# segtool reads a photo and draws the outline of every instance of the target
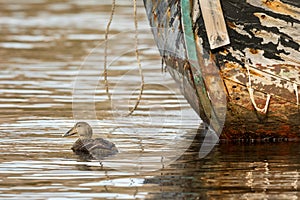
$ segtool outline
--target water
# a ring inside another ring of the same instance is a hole
[[[200,121],[178,90],[174,82],[167,73],[162,72],[160,60],[151,35],[141,2],[139,2],[139,47],[145,78],[144,96],[138,109],[129,117],[125,116],[134,105],[139,92],[140,78],[135,54],[134,27],[131,0],[117,1],[118,5],[112,25],[108,53],[109,68],[108,77],[112,101],[110,101],[105,91],[103,76],[104,48],[103,39],[110,12],[110,1],[52,1],[48,0],[11,2],[0,0],[0,7],[0,70],[0,155],[0,199],[7,199],[105,199],[280,199],[299,199],[299,143],[231,144],[224,143],[218,144],[205,158],[199,159],[199,149],[202,144],[203,129]],[[60,136],[80,120],[87,121],[93,126],[95,137],[104,137],[115,143],[121,153],[101,161],[85,159],[73,154],[70,148],[76,137],[64,138]]]

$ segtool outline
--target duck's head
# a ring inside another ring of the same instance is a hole
[[[72,135],[79,134],[77,135],[81,138],[91,138],[93,133],[92,130],[91,126],[88,123],[84,122],[80,122],[76,123],[74,127],[69,130],[69,131],[62,135],[64,137],[70,136]]]

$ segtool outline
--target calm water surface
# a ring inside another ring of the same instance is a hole
[[[53,1],[47,0],[15,1],[0,0],[0,113],[0,199],[7,199],[130,199],[294,199],[299,199],[300,175],[299,143],[249,144],[219,144],[203,159],[199,159],[199,150],[203,133],[201,122],[181,95],[176,85],[167,73],[163,72],[157,50],[154,45],[141,2],[139,2],[139,47],[145,78],[145,86],[144,95],[140,106],[131,117],[125,116],[133,106],[139,93],[140,79],[135,53],[133,8],[129,0],[119,1],[112,25],[108,51],[108,60],[109,68],[108,77],[111,99],[106,95],[103,78],[104,48],[103,39],[110,12],[110,1],[76,0]],[[64,138],[60,136],[80,120],[88,121],[94,128],[95,137],[107,138],[118,146],[120,153],[101,161],[84,159],[73,154],[70,148],[76,138]]]

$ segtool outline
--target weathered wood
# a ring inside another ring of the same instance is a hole
[[[278,96],[286,101],[296,104],[299,104],[299,82],[300,80],[296,80],[300,77],[299,75],[300,67],[295,67],[287,65],[273,66],[265,66],[259,65],[255,66],[249,66],[250,76],[248,74],[247,69],[240,65],[236,63],[232,62],[228,62],[224,64],[224,68],[221,72],[224,78],[233,82],[237,84],[247,85],[250,79],[252,87],[255,90],[260,91],[273,96]]]
[[[211,112],[204,108],[208,103],[201,100],[197,94],[202,86],[208,94],[209,104],[219,118],[223,118],[220,114],[225,113],[226,117],[221,138],[231,139],[276,137],[299,138],[300,134],[300,32],[300,0],[220,0],[222,6],[228,34],[230,38],[230,44],[226,46],[212,50],[210,44],[203,14],[198,8],[192,7],[190,11],[181,10],[181,0],[144,0],[147,13],[150,23],[153,28],[153,34],[165,63],[172,69],[171,74],[177,81],[182,83],[183,93],[198,114],[206,123],[210,125]],[[187,54],[188,50],[186,46],[185,33],[182,22],[183,12],[191,16],[192,27],[194,32],[194,39],[196,47],[198,64],[194,65],[200,67],[199,71],[191,69],[192,63]],[[223,99],[223,95],[217,95],[221,88],[225,88],[226,107],[218,108],[222,101],[217,98]],[[199,6],[201,1],[193,0],[194,6]],[[204,84],[198,83],[201,78]],[[155,30],[161,27],[165,30]]]
[[[222,8],[219,0],[199,0],[203,19],[204,21],[207,35],[210,45],[210,49],[214,49],[230,44],[230,40],[224,19]]]
[[[191,17],[190,12],[184,12],[187,10],[191,10],[191,6],[189,0],[186,1],[181,1],[181,20],[182,26],[184,33],[184,38],[185,46],[187,54],[188,62],[185,68],[189,69],[193,75],[191,77],[193,83],[197,93],[198,98],[201,103],[205,113],[206,117],[209,121],[209,123],[213,130],[219,130],[216,132],[220,133],[222,129],[225,116],[218,112],[218,108],[222,107],[217,100],[221,98],[215,98],[214,92],[220,92],[210,89],[210,87],[216,85],[214,82],[215,74],[210,72],[214,71],[214,66],[210,66],[206,65],[202,60],[202,56],[197,49],[194,34],[192,27],[192,21]],[[209,72],[204,70],[209,67]]]
[[[281,138],[299,138],[300,123],[299,125],[300,118],[300,114],[298,110],[298,106],[290,102],[288,102],[278,96],[272,96],[267,115],[257,112],[254,107],[249,97],[249,93],[247,87],[244,85],[235,83],[230,80],[224,80],[224,81],[228,89],[228,96],[231,98],[228,102],[228,111],[225,125],[223,131],[223,137],[230,138],[264,138],[268,137]],[[259,91],[255,91],[254,97],[259,107],[263,107],[265,105],[267,94]]]

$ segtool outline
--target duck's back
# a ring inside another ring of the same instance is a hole
[[[80,154],[88,154],[92,156],[93,158],[98,159],[98,158],[101,159],[101,158],[116,154],[118,151],[114,143],[113,143],[102,138],[98,138],[94,139],[78,139],[73,145],[72,149],[75,153]]]

